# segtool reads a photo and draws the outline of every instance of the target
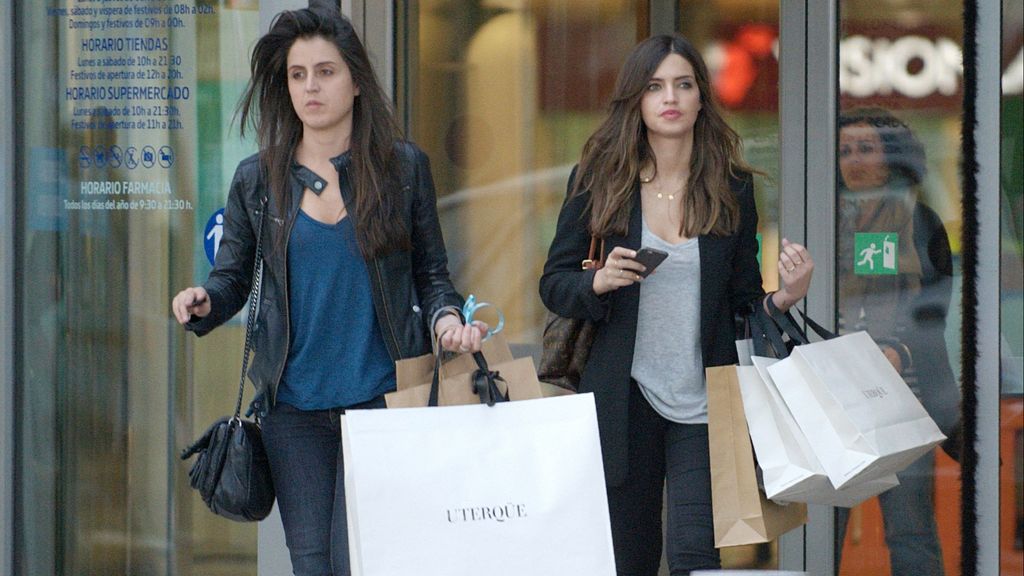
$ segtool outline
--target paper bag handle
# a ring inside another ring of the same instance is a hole
[[[767,313],[759,303],[752,304],[752,312],[747,317],[747,329],[753,342],[754,354],[758,356],[770,356],[782,359],[788,356],[790,350],[782,336],[784,332],[791,345],[801,345],[808,344],[809,340],[806,333],[797,323],[790,311],[783,312],[777,308],[770,297],[766,298],[769,311]],[[824,340],[835,338],[837,335],[827,330],[805,315],[803,311],[798,309],[798,313],[807,325]]]
[[[474,391],[480,399],[481,403],[491,406],[498,402],[508,401],[507,393],[503,395],[497,385],[498,380],[504,382],[499,372],[489,370],[486,359],[480,351],[472,353],[478,367],[471,376],[471,380]],[[438,406],[442,352],[438,346],[435,356],[435,362],[430,390],[427,407],[434,407]]]

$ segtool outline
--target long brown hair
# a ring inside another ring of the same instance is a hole
[[[270,30],[257,42],[251,57],[251,79],[238,107],[243,135],[247,126],[256,131],[260,152],[261,166],[279,210],[287,210],[291,203],[290,173],[295,151],[302,137],[303,126],[292,105],[287,84],[287,54],[296,40],[321,37],[336,45],[360,93],[354,100],[351,142],[351,158],[354,202],[355,228],[364,257],[370,259],[398,249],[408,249],[411,242],[401,214],[403,202],[398,178],[399,160],[396,154],[396,143],[401,136],[391,105],[378,83],[365,49],[348,19],[343,16],[336,7],[318,4],[309,8],[282,12],[276,16]]]
[[[630,212],[635,201],[634,192],[642,167],[654,163],[654,155],[649,143],[640,108],[644,91],[661,62],[670,54],[678,54],[688,61],[694,70],[700,94],[701,109],[693,129],[693,145],[687,189],[682,196],[683,218],[680,233],[689,237],[705,234],[723,235],[735,232],[739,222],[739,207],[728,181],[739,171],[760,173],[743,162],[739,135],[722,119],[703,59],[690,42],[680,35],[659,35],[647,39],[636,46],[627,58],[617,78],[607,118],[585,144],[571,195],[590,192],[590,232],[601,237],[627,234]]]

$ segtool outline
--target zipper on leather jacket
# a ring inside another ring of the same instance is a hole
[[[285,342],[287,345],[284,351],[284,358],[280,363],[277,375],[271,388],[271,397],[268,409],[276,404],[276,397],[287,359],[288,353],[290,346],[290,320],[289,297],[288,286],[289,286],[287,257],[288,251],[288,244],[290,239],[291,231],[297,218],[291,218],[286,228],[285,233],[283,251],[283,257],[285,261],[283,268],[284,281],[282,289],[283,293],[283,301],[285,325]]]
[[[394,326],[390,316],[386,297],[384,294],[384,284],[380,269],[379,261],[375,258],[373,262],[377,277],[379,290],[381,295],[382,306],[389,332],[393,342],[395,357],[397,359],[401,357],[401,349],[398,344],[398,340],[394,330]]]

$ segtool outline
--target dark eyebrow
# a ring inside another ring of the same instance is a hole
[[[328,60],[330,61],[324,61],[313,64],[313,68],[317,68],[322,66],[329,65],[335,66],[338,65],[338,61]],[[297,69],[304,69],[305,67],[301,65],[296,64],[288,67],[288,70]]]
[[[673,81],[677,81],[687,79],[693,80],[695,78],[691,75],[682,75],[684,76],[680,76],[673,78]],[[652,76],[651,81],[659,81],[663,80],[662,78],[658,77],[653,77]]]

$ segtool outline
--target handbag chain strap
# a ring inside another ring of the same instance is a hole
[[[261,202],[261,212],[258,226],[254,268],[248,304],[248,310],[245,339],[238,395],[234,415],[235,420],[240,419],[240,415],[244,392],[244,385],[248,367],[250,353],[252,346],[252,338],[256,319],[260,293],[263,267],[262,252],[263,226],[266,219],[267,205],[267,200],[264,196]]]

